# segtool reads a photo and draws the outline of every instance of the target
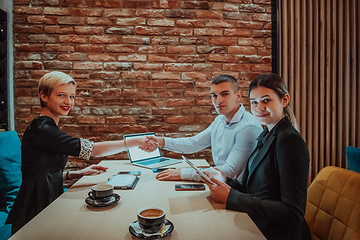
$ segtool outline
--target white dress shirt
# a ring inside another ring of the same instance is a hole
[[[210,146],[211,146],[213,160],[216,167],[226,174],[226,176],[234,179],[238,177],[245,167],[249,156],[256,146],[256,138],[259,136],[263,129],[260,124],[251,113],[247,112],[241,104],[240,107],[231,120],[229,124],[226,123],[226,119],[224,115],[217,116],[210,126],[206,129],[193,137],[179,138],[172,138],[164,137],[164,149],[176,152],[187,154],[197,152]],[[201,181],[200,177],[192,168],[183,168],[181,171],[181,180],[188,180]]]

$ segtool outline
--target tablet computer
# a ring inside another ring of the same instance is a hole
[[[127,174],[119,174],[112,176],[106,183],[114,186],[114,189],[134,189],[139,179],[139,177],[135,175]]]
[[[182,157],[186,162],[187,163],[202,177],[207,181],[212,184],[215,185],[216,185],[213,181],[198,168],[191,162],[185,157],[183,155]]]

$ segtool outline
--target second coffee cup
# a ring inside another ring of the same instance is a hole
[[[113,194],[114,188],[112,185],[108,184],[100,184],[96,185],[95,184],[92,188],[91,186],[91,192],[88,193],[89,196],[94,199],[102,199],[111,197]]]

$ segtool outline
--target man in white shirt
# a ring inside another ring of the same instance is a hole
[[[147,138],[157,141],[160,147],[164,149],[187,154],[197,152],[211,146],[213,159],[215,166],[220,170],[225,173],[227,177],[234,178],[238,178],[245,167],[249,156],[256,145],[256,138],[259,136],[263,129],[254,116],[245,110],[244,106],[240,104],[241,94],[237,80],[233,77],[229,75],[219,75],[212,80],[211,85],[211,92],[212,102],[218,114],[219,114],[208,128],[193,137],[179,138],[158,137],[152,136]],[[169,169],[159,173],[156,177],[159,180],[188,180],[201,181],[200,177],[192,168],[183,168],[181,169]]]

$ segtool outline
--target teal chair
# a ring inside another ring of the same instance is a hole
[[[6,132],[0,132],[0,240],[4,240],[8,239],[11,235],[11,225],[5,223],[6,219],[11,208],[14,202],[20,187],[22,178],[21,177],[21,143],[19,137],[15,131],[8,131]]]
[[[349,146],[346,149],[346,154],[348,166],[349,170],[359,173],[360,173],[360,149],[355,147]]]

